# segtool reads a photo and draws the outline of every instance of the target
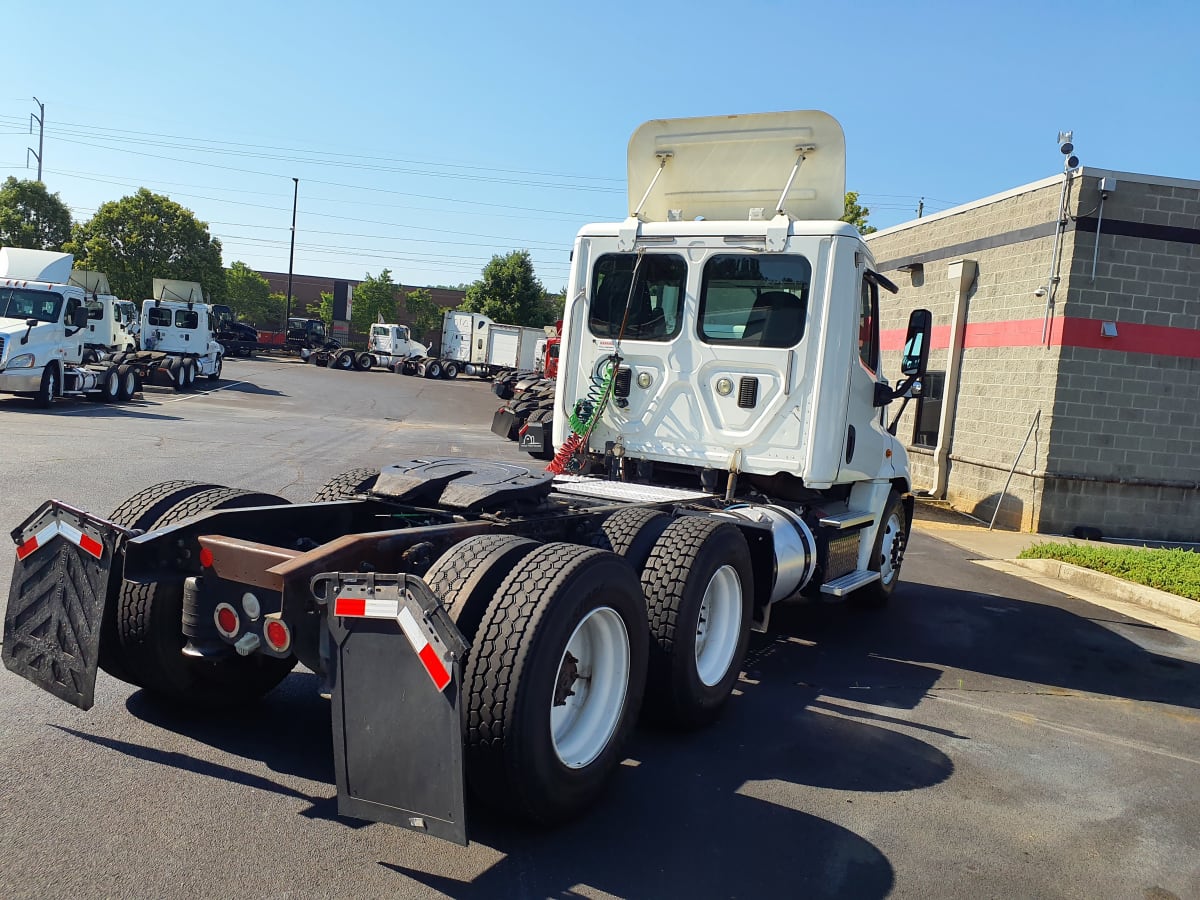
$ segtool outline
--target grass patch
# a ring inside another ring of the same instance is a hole
[[[1095,570],[1200,602],[1200,553],[1179,549],[1117,548],[1074,544],[1040,543],[1023,550],[1018,557],[1024,559],[1036,558],[1057,560]]]

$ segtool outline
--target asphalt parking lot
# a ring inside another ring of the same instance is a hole
[[[741,683],[722,721],[686,736],[641,728],[604,801],[583,820],[551,832],[523,830],[472,809],[473,843],[465,849],[383,825],[344,820],[336,815],[328,703],[317,696],[314,676],[298,670],[256,709],[232,714],[183,715],[102,674],[94,708],[84,714],[5,671],[0,676],[0,895],[7,897],[195,896],[340,897],[1133,897],[1163,900],[1200,895],[1200,643],[973,563],[968,553],[919,530],[911,541],[901,585],[888,611],[866,614],[835,606],[793,607],[775,616],[772,633],[754,638]],[[479,381],[436,382],[381,373],[336,373],[286,360],[232,360],[214,392],[185,394],[150,388],[139,403],[117,407],[65,401],[46,413],[19,399],[0,398],[0,525],[6,533],[50,495],[104,514],[145,485],[183,477],[267,491],[301,502],[341,470],[424,455],[467,455],[529,460],[487,430],[497,401]],[[9,583],[13,556],[0,553],[0,582]]]

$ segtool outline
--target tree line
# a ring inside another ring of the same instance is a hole
[[[75,266],[105,273],[115,294],[136,301],[151,297],[153,277],[200,282],[212,303],[228,303],[241,320],[262,328],[282,327],[286,296],[270,290],[268,280],[241,261],[234,261],[227,270],[222,263],[222,244],[189,209],[143,187],[131,195],[102,204],[87,222],[73,222],[69,210],[57,193],[51,194],[42,182],[9,177],[0,186],[0,245],[74,253]],[[538,279],[528,250],[516,250],[494,257],[484,266],[479,279],[466,286],[460,309],[480,313],[500,322],[537,327],[552,324],[563,316],[566,289],[549,294]],[[396,322],[402,309],[416,339],[426,341],[439,331],[443,311],[426,288],[404,291],[387,267],[377,275],[367,274],[354,290],[351,328],[363,334],[375,321]],[[847,192],[843,219],[866,235],[876,230],[866,222],[870,210],[859,204],[857,192]],[[333,294],[324,292],[316,314],[329,324],[332,320]]]

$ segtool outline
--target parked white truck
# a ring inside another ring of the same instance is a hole
[[[60,397],[78,397],[107,402],[130,400],[145,382],[167,371],[174,378],[180,366],[186,375],[192,364],[183,364],[183,352],[165,346],[155,353],[122,350],[111,356],[106,352],[130,341],[126,309],[114,298],[98,298],[71,282],[72,254],[4,247],[0,252],[0,392],[31,396],[40,407],[49,407]],[[185,379],[175,387],[185,389],[191,382]]]
[[[106,275],[102,273],[84,269],[72,269],[68,283],[81,287],[85,292],[89,318],[85,345],[88,349],[108,353],[136,350],[139,345],[140,324],[137,307],[134,302],[120,299],[112,293]]]
[[[498,323],[485,315],[451,309],[444,314],[441,341],[441,353],[439,357],[414,356],[404,365],[395,369],[400,373],[434,378],[456,378],[459,373],[490,379],[502,373],[534,371],[538,356],[537,342],[546,338],[544,329]]]
[[[333,352],[328,364],[330,368],[346,370],[354,369],[365,371],[377,366],[393,371],[408,361],[428,357],[428,347],[412,339],[408,326],[392,323],[382,323],[371,326],[366,351],[356,351],[350,348],[344,348]]]
[[[907,455],[885,420],[885,407],[910,390],[925,367],[931,316],[913,311],[897,387],[884,377],[879,334],[879,289],[892,290],[857,231],[843,222],[844,148],[841,127],[824,112],[795,112],[647,122],[630,140],[630,218],[583,228],[575,241],[556,394],[555,457],[549,471],[465,458],[421,459],[346,472],[304,505],[213,485],[168,482],[135,494],[106,519],[56,500],[44,503],[13,532],[17,553],[2,645],[5,666],[69,702],[89,709],[98,668],[166,698],[225,707],[271,690],[299,660],[315,673],[330,698],[339,813],[466,843],[466,792],[510,817],[550,824],[578,815],[600,796],[641,713],[659,722],[690,728],[715,720],[734,690],[752,629],[767,629],[773,606],[810,596],[879,606],[898,585],[914,503]]]

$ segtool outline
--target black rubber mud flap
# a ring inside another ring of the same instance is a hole
[[[516,417],[512,410],[506,406],[499,409],[494,413],[491,427],[491,431],[495,434],[505,439],[512,439],[514,433],[516,429]]]
[[[56,501],[47,501],[11,534],[18,549],[4,624],[2,657],[5,667],[60,698],[86,711],[92,707],[98,663],[101,628],[114,547],[124,530],[104,520]]]
[[[520,434],[518,444],[520,449],[532,454],[542,453],[546,450],[545,424],[541,422],[532,422],[525,425],[523,430]]]
[[[461,664],[468,645],[426,584],[414,576],[371,573],[330,573],[316,576],[312,582],[313,595],[327,607],[327,622],[333,645],[332,674],[333,732],[339,815],[392,824],[466,846],[467,842],[461,715]]]

